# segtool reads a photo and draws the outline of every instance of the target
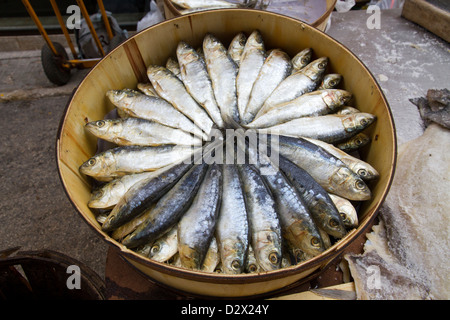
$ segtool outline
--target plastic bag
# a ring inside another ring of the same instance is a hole
[[[346,12],[350,11],[353,6],[355,6],[355,0],[338,0],[335,5],[335,8],[337,12]]]
[[[381,8],[379,9],[389,9],[402,8],[405,1],[406,0],[371,0],[371,2],[367,5],[375,5],[379,7]]]
[[[101,43],[103,50],[107,53],[110,51],[120,43],[128,38],[128,34],[126,30],[121,29],[116,19],[112,16],[111,12],[106,11],[107,16],[113,33],[113,38],[110,40],[100,12],[90,16],[90,19],[94,27],[96,33]],[[86,22],[85,19],[81,19],[80,29],[75,29],[75,36],[79,51],[83,58],[96,58],[101,57],[101,53],[99,51],[94,39]]]
[[[150,11],[140,20],[138,21],[137,26],[137,32],[144,30],[144,29],[149,27],[164,20],[164,18],[162,14],[156,4],[155,1],[151,1],[150,7]]]

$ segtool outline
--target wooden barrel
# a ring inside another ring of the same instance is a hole
[[[232,9],[202,12],[165,21],[136,34],[111,52],[94,67],[79,85],[68,104],[63,116],[57,138],[57,162],[60,179],[68,197],[87,224],[110,245],[118,250],[134,266],[155,281],[179,290],[199,295],[222,297],[242,297],[267,294],[302,281],[307,277],[315,275],[340,254],[353,240],[366,231],[384,200],[392,181],[396,160],[396,137],[394,124],[390,109],[384,96],[374,77],[359,59],[341,44],[322,32],[298,20],[265,11]],[[211,32],[227,46],[237,32],[243,31],[249,34],[256,29],[260,30],[267,49],[282,48],[291,56],[308,47],[312,48],[316,57],[329,56],[329,71],[344,75],[341,87],[353,93],[355,105],[362,111],[376,115],[378,120],[365,131],[373,141],[362,152],[362,159],[370,163],[381,175],[379,179],[369,185],[373,194],[371,200],[363,202],[359,210],[359,226],[338,242],[321,254],[301,264],[267,273],[231,275],[193,271],[153,261],[141,256],[117,242],[102,230],[93,212],[87,204],[91,194],[91,185],[89,179],[79,172],[79,166],[96,152],[96,139],[85,131],[84,126],[86,122],[101,119],[114,108],[104,94],[110,89],[136,88],[138,82],[148,81],[145,67],[151,64],[164,64],[169,56],[173,56],[179,41],[183,40],[195,47],[200,45],[206,33]]]
[[[326,1],[326,7],[321,16],[314,21],[309,22],[310,25],[322,31],[324,31],[331,16],[331,14],[335,7],[337,0],[323,0]],[[178,8],[173,4],[171,0],[164,0],[164,12],[166,19],[168,19],[180,16],[181,14]]]

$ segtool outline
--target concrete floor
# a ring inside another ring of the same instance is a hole
[[[0,250],[18,246],[26,250],[49,249],[56,250],[81,261],[103,277],[105,268],[107,245],[90,229],[71,205],[65,194],[58,177],[55,156],[55,145],[57,129],[65,107],[72,91],[87,72],[75,70],[70,83],[62,87],[56,87],[49,82],[43,72],[40,60],[40,51],[0,52],[0,135],[0,176],[2,182],[0,186]],[[419,114],[416,108],[408,99],[426,95],[427,89],[448,87],[448,75],[450,71],[450,45],[417,26],[402,19],[398,10],[383,12],[381,30],[370,30],[366,28],[367,15],[362,11],[343,14],[333,13],[331,27],[328,33],[344,44],[358,56],[378,79],[392,109],[396,124],[399,144],[421,135],[423,130]]]

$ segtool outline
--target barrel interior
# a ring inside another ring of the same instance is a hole
[[[390,110],[380,88],[374,78],[361,62],[346,48],[322,32],[297,20],[273,13],[253,10],[233,9],[203,12],[168,20],[140,32],[115,49],[97,64],[82,81],[73,95],[63,116],[57,139],[57,161],[60,178],[68,197],[76,209],[90,226],[106,241],[142,272],[159,282],[185,291],[214,296],[245,296],[273,291],[300,280],[324,266],[341,252],[353,239],[366,230],[367,225],[373,220],[389,189],[395,168],[396,152],[395,128]],[[261,31],[267,49],[280,48],[286,51],[291,57],[304,48],[311,47],[315,57],[328,56],[330,60],[328,72],[342,73],[344,79],[340,87],[353,93],[354,98],[351,104],[363,111],[375,114],[378,120],[365,132],[371,137],[371,144],[363,149],[362,157],[379,171],[381,178],[370,186],[373,193],[372,199],[363,203],[359,212],[360,225],[342,240],[320,255],[299,265],[266,273],[230,276],[191,271],[152,261],[133,252],[111,238],[102,231],[93,211],[87,206],[91,190],[90,179],[79,172],[79,166],[96,152],[96,140],[84,130],[84,123],[102,118],[114,108],[105,95],[106,91],[113,89],[136,88],[138,82],[149,81],[146,77],[146,66],[153,64],[164,64],[169,56],[174,56],[178,41],[183,40],[195,47],[200,46],[206,33],[211,32],[227,45],[237,33],[243,31],[249,34],[256,29]]]

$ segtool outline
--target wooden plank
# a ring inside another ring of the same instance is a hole
[[[355,300],[356,298],[355,286],[353,282],[349,282],[341,284],[320,289],[315,289],[307,291],[278,297],[271,299],[272,300]]]
[[[402,17],[418,24],[448,42],[450,42],[450,13],[443,5],[438,6],[432,2],[421,0],[406,0],[403,7],[402,13]]]

